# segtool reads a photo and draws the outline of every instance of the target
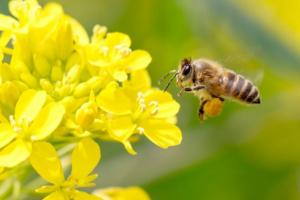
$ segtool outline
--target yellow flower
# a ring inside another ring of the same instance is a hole
[[[2,112],[7,114],[15,112],[14,111],[16,103],[18,100],[23,91],[24,91],[28,88],[21,82],[17,81],[7,81],[4,83],[0,84],[0,103],[2,107]]]
[[[0,50],[11,56],[11,60],[8,66],[1,67],[1,75],[3,82],[7,81],[18,80],[25,84],[28,88],[41,89],[45,90],[50,96],[56,100],[60,100],[69,95],[82,95],[83,87],[77,88],[82,79],[88,81],[90,77],[86,77],[82,74],[87,74],[84,70],[84,64],[79,53],[79,45],[87,44],[89,39],[85,31],[77,21],[64,14],[62,7],[54,3],[47,4],[43,9],[35,0],[12,0],[9,5],[11,13],[18,19],[18,21],[9,16],[0,15],[0,17],[6,25],[0,26],[0,31],[3,31],[0,42]],[[89,90],[95,85],[95,78],[86,84],[90,87],[84,89]],[[6,47],[10,39],[12,39],[12,50]],[[90,95],[89,91],[84,94]]]
[[[46,103],[47,96],[45,92],[41,91],[27,90],[22,93],[15,107],[15,114],[9,116],[9,120],[6,120],[0,124],[0,166],[5,167],[12,167],[17,165],[28,158],[31,152],[32,142],[42,140],[49,136],[59,125],[63,117],[65,110],[62,105],[54,102]]]
[[[20,37],[16,40],[20,42],[25,39],[28,34],[33,35],[39,37],[33,38],[27,42],[34,43],[33,48],[37,47],[38,43],[42,44],[46,42],[42,40],[38,41],[38,39],[48,39],[53,33],[57,27],[61,22],[64,26],[65,20],[68,20],[71,26],[76,37],[74,39],[78,42],[83,44],[88,42],[88,37],[84,29],[77,21],[72,18],[68,16],[64,15],[62,7],[60,5],[53,3],[48,4],[43,8],[38,4],[37,0],[11,0],[9,3],[9,7],[10,13],[15,17],[11,17],[6,15],[0,14],[0,21],[1,19],[0,30],[2,31],[11,37],[15,36]],[[73,38],[71,38],[64,38],[69,40]],[[60,43],[55,45],[61,45]],[[44,35],[41,34],[44,33]]]
[[[96,117],[98,112],[98,108],[96,103],[95,101],[95,97],[92,91],[90,97],[89,101],[81,105],[79,109],[76,111],[75,116],[75,120],[80,127],[84,129],[91,125],[94,121]]]
[[[175,117],[180,107],[178,103],[166,92],[161,91],[157,89],[148,89],[147,84],[143,84],[143,82],[147,82],[147,76],[142,76],[142,74],[136,77],[134,75],[131,80],[125,83],[123,87],[119,87],[119,84],[113,82],[104,89],[101,92],[97,97],[97,105],[103,110],[108,113],[108,125],[107,130],[112,138],[124,144],[128,152],[132,154],[136,153],[131,146],[130,141],[134,134],[142,134],[144,135],[155,144],[162,148],[169,148],[167,147],[180,144],[182,138],[180,129],[175,126],[176,119]],[[130,86],[132,85],[139,85],[139,82],[147,87],[141,88],[136,88]]]
[[[92,43],[86,47],[86,52],[87,61],[93,66],[88,69],[94,74],[106,73],[113,78],[111,80],[116,80],[121,82],[128,79],[127,74],[137,70],[144,69],[148,66],[151,61],[151,57],[148,52],[141,50],[135,50],[133,51],[130,49],[131,41],[128,35],[121,33],[117,32],[111,33],[106,34],[106,27],[96,26],[94,28],[94,34],[92,38]]]
[[[63,126],[68,130],[67,133],[71,133],[76,136],[79,137],[84,137],[89,136],[93,134],[105,131],[105,126],[106,120],[103,112],[98,108],[95,97],[93,92],[91,92],[89,100],[86,102],[81,102],[79,106],[72,106],[74,107],[78,107],[75,111],[74,113],[69,114],[69,116],[67,117],[62,125]]]
[[[100,189],[93,192],[96,195],[100,197],[104,200],[150,200],[150,198],[146,192],[142,189],[138,187],[131,187],[125,188],[114,187],[110,188]]]
[[[72,167],[71,174],[67,179],[64,178],[64,174],[62,168],[59,158],[54,148],[50,143],[44,142],[37,142],[33,144],[33,151],[31,156],[30,161],[33,167],[41,177],[51,183],[53,185],[47,185],[36,189],[36,192],[43,193],[51,193],[43,199],[50,200],[66,200],[70,199],[79,200],[100,200],[100,198],[96,196],[77,190],[77,188],[89,187],[94,186],[93,180],[97,177],[97,174],[90,174],[94,169],[97,165],[100,160],[100,149],[97,143],[90,138],[86,138],[81,140],[73,150],[71,159],[72,163]]]
[[[91,174],[100,160],[100,147],[89,136],[121,142],[130,154],[136,154],[131,145],[140,135],[144,135],[154,143],[164,149],[181,143],[181,132],[175,124],[179,105],[169,94],[151,87],[151,81],[146,68],[152,60],[150,54],[143,50],[131,50],[131,41],[128,35],[119,32],[107,33],[106,27],[95,26],[93,36],[89,38],[84,28],[74,19],[65,14],[62,7],[58,4],[52,3],[46,4],[43,8],[39,5],[37,0],[9,0],[9,10],[12,16],[0,14],[0,169],[0,179],[4,179],[14,173],[15,167],[30,157],[31,164],[40,176],[51,184],[38,188],[36,192],[49,193],[45,200],[66,200],[70,199],[81,200],[107,199],[114,200],[149,200],[148,195],[141,189],[137,187],[123,188],[111,188],[97,191],[97,196],[76,189],[94,186],[93,182],[98,175]],[[85,137],[77,144],[72,153],[72,169],[69,177],[65,178],[61,163],[54,147],[49,143],[44,141],[51,136],[52,142],[56,141],[61,145]]]

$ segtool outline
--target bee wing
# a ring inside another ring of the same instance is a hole
[[[227,56],[223,58],[219,59],[219,62],[223,64],[224,67],[232,70],[248,79],[253,82],[253,84],[257,86],[261,85],[264,75],[264,71],[262,67],[260,62],[258,62],[257,58],[258,58],[262,50],[260,47],[252,47],[251,49],[244,52],[243,51],[239,51],[232,55]]]
[[[255,69],[253,70],[248,70],[244,73],[241,73],[245,78],[250,80],[256,87],[257,85],[257,87],[261,85],[264,77],[264,70],[262,69]]]
[[[264,76],[264,71],[262,68],[261,70],[257,72],[256,76],[254,77],[252,81],[253,81],[253,82],[256,86],[260,86],[263,80]]]

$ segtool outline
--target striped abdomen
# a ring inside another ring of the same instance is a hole
[[[225,91],[226,95],[247,103],[255,104],[259,104],[260,102],[260,96],[258,90],[252,82],[246,79],[242,76],[231,71],[228,71],[226,76],[227,76],[225,83],[224,81]]]

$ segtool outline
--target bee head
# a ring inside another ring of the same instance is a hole
[[[167,84],[164,90],[165,91],[167,90],[173,80],[176,78],[177,85],[182,88],[183,87],[186,85],[191,83],[192,82],[193,72],[192,61],[190,58],[186,58],[182,60],[178,68],[178,70],[172,70],[170,71],[159,80],[158,82],[160,85],[162,81],[171,75],[172,75]]]
[[[186,58],[182,60],[178,68],[177,83],[180,87],[183,83],[184,82],[190,82],[193,76],[193,67],[191,58]]]

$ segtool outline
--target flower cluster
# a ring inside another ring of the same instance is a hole
[[[168,93],[152,87],[150,78],[146,69],[152,59],[149,53],[143,50],[132,50],[130,37],[120,32],[107,33],[106,27],[96,25],[93,30],[93,34],[90,39],[85,30],[76,20],[65,14],[61,6],[54,3],[41,7],[36,0],[11,0],[8,5],[12,16],[0,14],[0,168],[0,180],[11,176],[14,169],[25,165],[29,159],[33,167],[42,177],[54,185],[44,187],[38,191],[52,192],[47,199],[91,199],[114,194],[110,199],[114,196],[129,195],[136,193],[148,199],[147,195],[135,187],[124,189],[119,188],[98,190],[93,197],[88,198],[88,194],[75,190],[79,187],[91,186],[96,176],[90,174],[96,166],[100,158],[100,150],[98,145],[94,140],[114,141],[121,143],[130,154],[137,154],[131,143],[137,141],[143,135],[156,145],[162,148],[178,145],[181,141],[181,131],[175,124],[179,105]],[[68,179],[64,178],[62,168],[55,149],[59,145],[73,143],[79,141],[72,154],[72,172]],[[86,160],[84,167],[80,161]]]

